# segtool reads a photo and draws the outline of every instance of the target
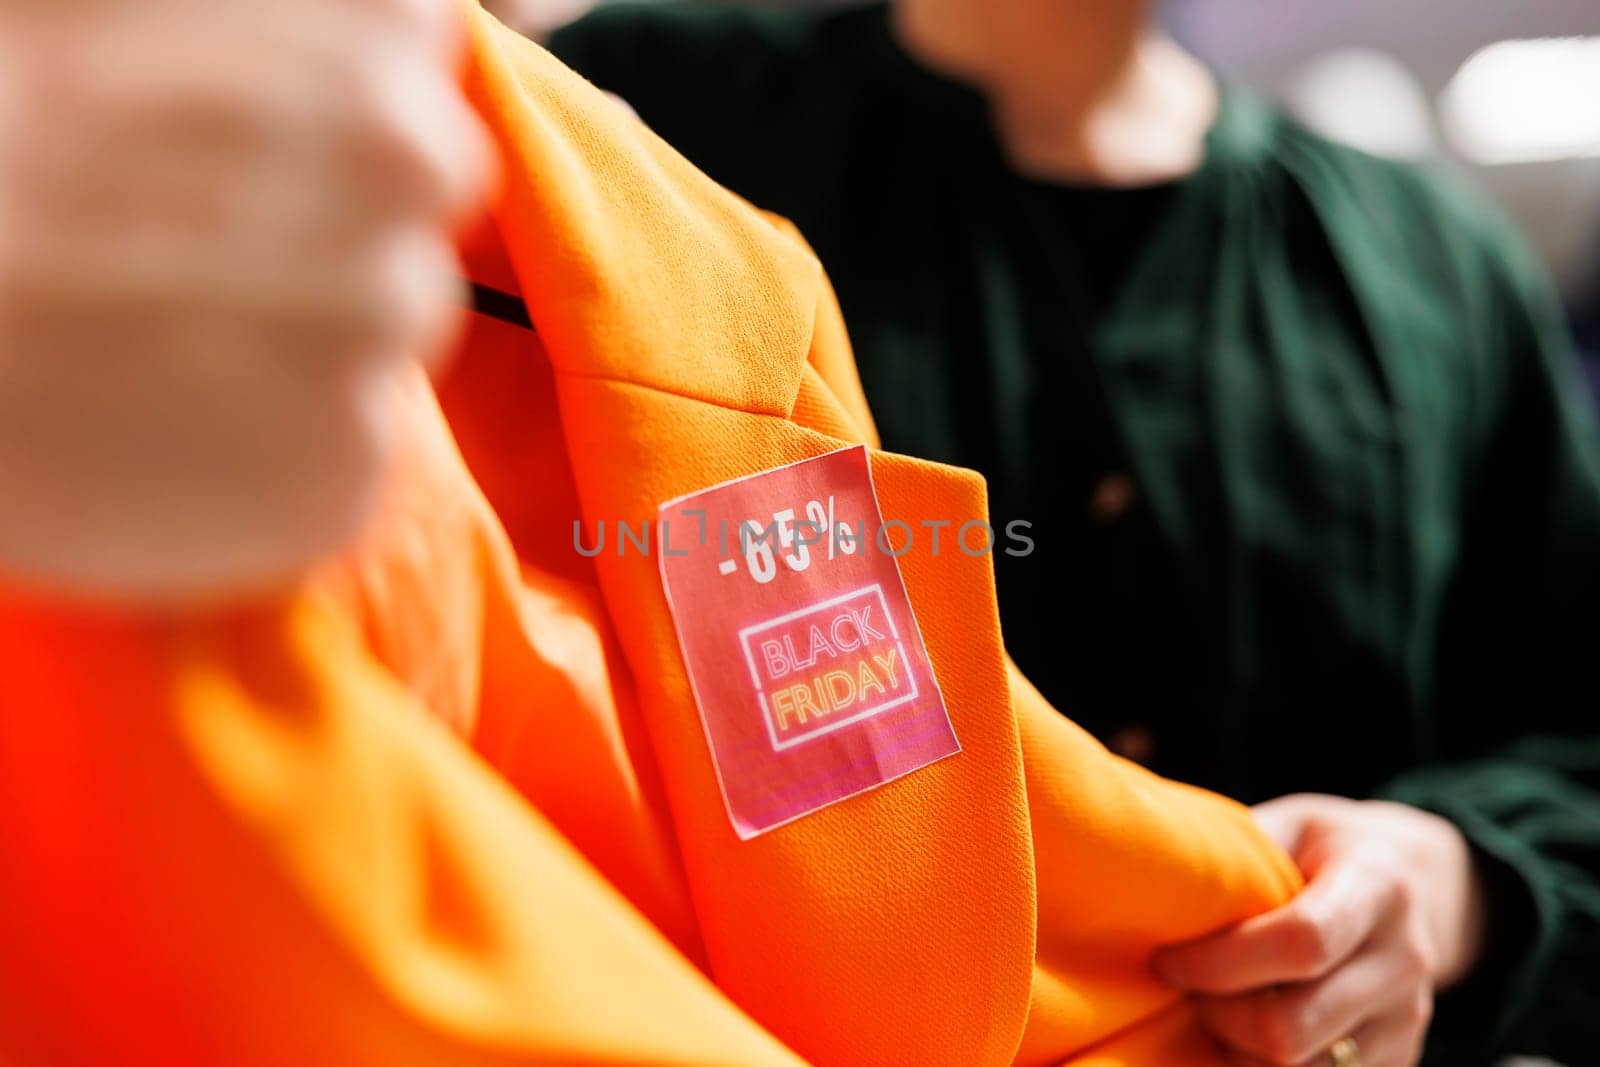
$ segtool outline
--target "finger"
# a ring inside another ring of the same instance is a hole
[[[1370,1021],[1349,1035],[1355,1042],[1361,1067],[1418,1067],[1424,1050],[1428,1020],[1431,1016],[1431,998],[1424,989],[1417,1000]],[[1331,1041],[1327,1047],[1296,1063],[1294,1067],[1331,1067]],[[1251,1067],[1277,1067],[1269,1061],[1257,1061]]]
[[[449,348],[457,330],[465,301],[461,268],[453,244],[429,228],[413,227],[367,253],[364,261],[351,264],[339,292],[324,286],[322,303],[317,302],[317,292],[309,288],[301,293],[308,311],[298,324],[310,333],[296,344],[285,344],[284,350],[326,360],[329,346],[352,365],[415,359],[431,366]],[[315,274],[307,280],[316,285]]]
[[[341,174],[360,178],[362,185],[354,193],[354,212],[366,201],[364,214],[387,218],[396,206],[426,212],[443,219],[461,219],[482,202],[495,164],[488,133],[453,81],[436,65],[410,62],[396,56],[386,63],[375,63],[354,81],[343,103],[347,135],[332,147],[345,167]]]
[[[1298,897],[1280,908],[1202,940],[1159,950],[1152,961],[1156,973],[1167,983],[1188,991],[1218,994],[1235,994],[1283,983],[1307,981],[1323,976],[1354,953],[1367,939],[1388,912],[1389,886],[1356,863],[1331,861]]]
[[[1363,1067],[1417,1067],[1422,1057],[1428,1027],[1432,1013],[1432,997],[1425,989],[1384,1015],[1371,1021],[1353,1034]],[[1317,1067],[1324,1067],[1319,1061],[1313,1060]]]
[[[461,45],[465,30],[460,5],[452,0],[346,0],[348,7],[377,23],[379,29],[392,39],[413,33],[418,42],[442,55],[454,55]]]
[[[467,36],[466,22],[462,15],[462,6],[453,0],[407,0],[410,4],[419,5],[421,17],[431,42],[443,55],[453,60],[461,54],[465,47]]]
[[[389,334],[394,343],[388,355],[414,359],[433,370],[452,349],[463,322],[467,299],[462,267],[452,243],[433,232],[413,232],[397,242],[385,268],[387,280],[380,288],[390,308]]]
[[[431,86],[415,84],[410,94],[402,94],[397,102],[410,108],[411,121],[424,138],[420,155],[432,165],[434,201],[446,218],[455,223],[467,222],[483,209],[498,168],[498,159],[488,130],[454,82],[440,79]]]
[[[1293,855],[1296,851],[1306,823],[1304,795],[1289,795],[1258,804],[1251,808],[1251,817],[1261,829],[1287,852]]]
[[[1259,1056],[1273,1063],[1299,1063],[1360,1028],[1363,1023],[1393,1009],[1396,998],[1417,987],[1414,977],[1402,984],[1387,953],[1365,951],[1320,981],[1232,996],[1200,998],[1197,1006],[1203,1024],[1229,1047]]]

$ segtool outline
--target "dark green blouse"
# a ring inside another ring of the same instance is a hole
[[[1445,179],[1325,143],[1245,93],[1227,92],[1200,172],[1175,186],[1121,192],[1042,185],[1008,168],[975,92],[927,73],[895,46],[882,6],[820,16],[672,6],[607,8],[555,36],[553,50],[596,82],[626,98],[652,127],[723,184],[800,225],[833,275],[886,446],[985,473],[996,521],[1029,520],[1037,547],[1027,558],[995,556],[1005,634],[1017,661],[1066,713],[1158,770],[1252,801],[1299,790],[1394,797],[1447,814],[1475,843],[1495,890],[1494,945],[1477,978],[1442,1001],[1429,1063],[1474,1064],[1502,1048],[1600,1063],[1600,439],[1546,280],[1523,247],[1481,203]]]

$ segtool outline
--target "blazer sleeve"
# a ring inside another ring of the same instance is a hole
[[[311,597],[222,619],[138,621],[32,603],[13,595],[0,607],[0,1011],[0,1059],[10,1063],[153,1063],[462,1065],[572,1063],[797,1064],[796,1058],[731,1004],[553,829],[373,662],[344,618]]]

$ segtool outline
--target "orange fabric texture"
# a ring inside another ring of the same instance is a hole
[[[471,5],[469,91],[499,138],[506,174],[490,230],[468,255],[475,276],[523,295],[538,333],[476,317],[437,396],[418,375],[409,450],[380,523],[349,558],[271,605],[159,620],[0,595],[0,1058],[24,1063],[461,1064],[586,1063],[1214,1065],[1220,1061],[1181,1003],[1146,972],[1153,946],[1198,935],[1283,902],[1298,887],[1293,868],[1234,803],[1158,779],[1110,754],[1047,706],[1005,659],[988,560],[917,546],[899,562],[963,752],[745,843],[728,824],[653,559],[573,552],[572,520],[652,519],[661,500],[875,437],[832,293],[803,242],[708,181],[599,93]],[[982,480],[968,472],[874,451],[873,474],[886,518],[963,520],[986,515]]]

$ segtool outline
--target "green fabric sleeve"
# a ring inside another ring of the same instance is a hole
[[[1545,1055],[1575,1065],[1594,1052],[1600,1032],[1600,987],[1595,978],[1600,959],[1600,742],[1538,739],[1522,744],[1502,759],[1415,771],[1392,783],[1385,792],[1392,798],[1451,818],[1473,845],[1489,893],[1491,926],[1484,955],[1471,979],[1442,996],[1431,1039],[1432,1062],[1459,1064],[1486,1063],[1505,1052]]]
[[[1381,790],[1388,797],[1439,813],[1455,822],[1475,848],[1490,901],[1490,930],[1485,954],[1470,980],[1442,997],[1431,1037],[1432,1063],[1485,1063],[1501,1052],[1544,1055],[1566,1063],[1590,1063],[1600,1045],[1600,723],[1594,713],[1600,688],[1595,656],[1600,640],[1600,436],[1551,287],[1525,247],[1489,213],[1459,214],[1464,226],[1479,228],[1479,310],[1488,310],[1493,342],[1472,402],[1482,421],[1482,462],[1471,493],[1470,540],[1450,610],[1458,617],[1456,651],[1439,665],[1439,739],[1441,752],[1468,757],[1404,774]],[[1484,757],[1482,740],[1490,734],[1509,738]]]

